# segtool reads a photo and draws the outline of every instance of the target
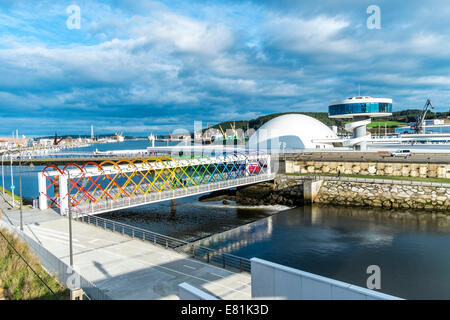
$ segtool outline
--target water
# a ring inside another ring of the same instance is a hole
[[[103,152],[105,151],[122,150],[134,150],[145,149],[152,146],[152,144],[149,140],[145,139],[141,139],[137,140],[127,140],[122,142],[108,143],[102,143],[90,145],[90,146],[73,149],[79,152],[92,152],[96,150]],[[167,146],[168,143],[170,146],[179,144],[179,142],[171,142],[155,141],[155,146]]]
[[[27,166],[22,166],[22,188],[23,198],[29,201],[38,197],[38,184],[37,173],[41,171],[45,167],[41,166],[35,166],[31,167]],[[16,195],[19,195],[19,166],[12,166],[13,180],[11,180],[11,167],[5,165],[3,169],[4,176],[0,182],[1,187],[4,181],[4,186],[7,190],[11,191],[11,185],[14,185],[14,191]],[[5,162],[6,165],[6,159]],[[0,174],[1,177],[1,171]]]
[[[396,215],[405,216],[401,219],[387,216],[385,211],[376,209],[308,206],[300,208],[291,209],[214,237],[211,240],[200,242],[215,249],[222,249],[236,255],[248,258],[257,257],[342,281],[365,287],[367,278],[366,270],[369,265],[378,265],[381,269],[381,292],[409,299],[450,299],[450,227],[447,219],[434,219],[422,217],[419,222],[416,214],[412,214],[396,211]]]
[[[232,229],[238,226],[250,223],[259,219],[262,219],[287,208],[283,206],[269,206],[251,207],[236,205],[233,201],[228,205],[223,205],[222,202],[198,202],[198,196],[176,199],[175,211],[171,205],[171,201],[166,201],[144,206],[117,211],[100,215],[102,217],[117,221],[183,240],[192,241]]]

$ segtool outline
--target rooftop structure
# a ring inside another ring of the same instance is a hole
[[[380,117],[392,115],[392,99],[382,98],[374,98],[367,96],[356,96],[340,101],[336,101],[329,104],[329,118],[348,118],[356,121],[345,124],[345,129],[350,132],[353,132],[353,138],[347,141],[346,145],[352,146],[357,150],[366,150],[367,146],[367,142],[370,138],[370,133],[367,132],[366,126],[371,123],[371,117]]]

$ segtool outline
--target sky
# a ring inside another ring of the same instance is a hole
[[[421,109],[427,98],[431,98],[437,111],[449,111],[450,82],[450,1],[446,0],[339,0],[296,1],[292,0],[222,1],[208,0],[172,1],[122,0],[100,1],[40,1],[0,0],[0,135],[10,136],[15,129],[27,136],[62,134],[90,134],[90,126],[94,125],[95,134],[121,132],[127,135],[147,135],[151,132],[166,134],[168,129],[185,128],[192,131],[195,121],[202,121],[203,125],[229,120],[243,120],[277,112],[327,111],[328,102],[358,95],[359,86],[361,95],[392,98],[394,111],[410,108]],[[379,28],[373,28],[373,11],[366,12],[372,4],[380,8]],[[76,19],[77,10],[69,10],[71,5],[79,9],[79,25]]]

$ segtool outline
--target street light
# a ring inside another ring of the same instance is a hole
[[[11,185],[12,201],[12,205],[13,209],[15,205],[14,196],[14,188],[15,190],[13,175],[13,164],[12,155],[10,155],[10,163],[11,179]]]
[[[2,188],[3,196],[5,196],[5,192],[4,179],[4,154],[2,154],[1,163],[2,163],[1,167],[2,165]]]
[[[22,194],[22,170],[21,153],[19,156],[19,184],[20,202],[20,230],[23,231],[23,218],[22,205],[23,201]]]
[[[70,266],[73,270],[73,258],[72,239],[72,212],[71,208],[70,191],[69,183],[70,181],[70,171],[68,170],[67,188],[68,192],[67,194],[68,196],[68,205],[69,225],[69,241],[70,261]]]

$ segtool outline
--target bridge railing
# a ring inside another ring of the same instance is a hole
[[[85,203],[73,208],[73,212],[77,214],[95,214],[117,210],[130,207],[137,206],[160,201],[173,199],[220,190],[237,186],[256,183],[269,180],[274,178],[276,174],[262,174],[260,175],[241,178],[202,185],[193,186],[189,187],[163,191],[161,192],[152,192],[144,195],[140,194],[136,194],[132,197],[125,197],[112,200],[106,198],[96,203],[90,202]],[[67,214],[67,208],[64,213]]]
[[[75,217],[75,220],[94,225],[97,227],[119,233],[130,237],[134,239],[138,239],[149,242],[155,245],[187,255],[198,260],[224,268],[242,272],[244,271],[249,272],[251,271],[251,264],[249,259],[236,256],[231,254],[218,251],[186,241],[163,235],[148,230],[92,215],[83,215]]]

